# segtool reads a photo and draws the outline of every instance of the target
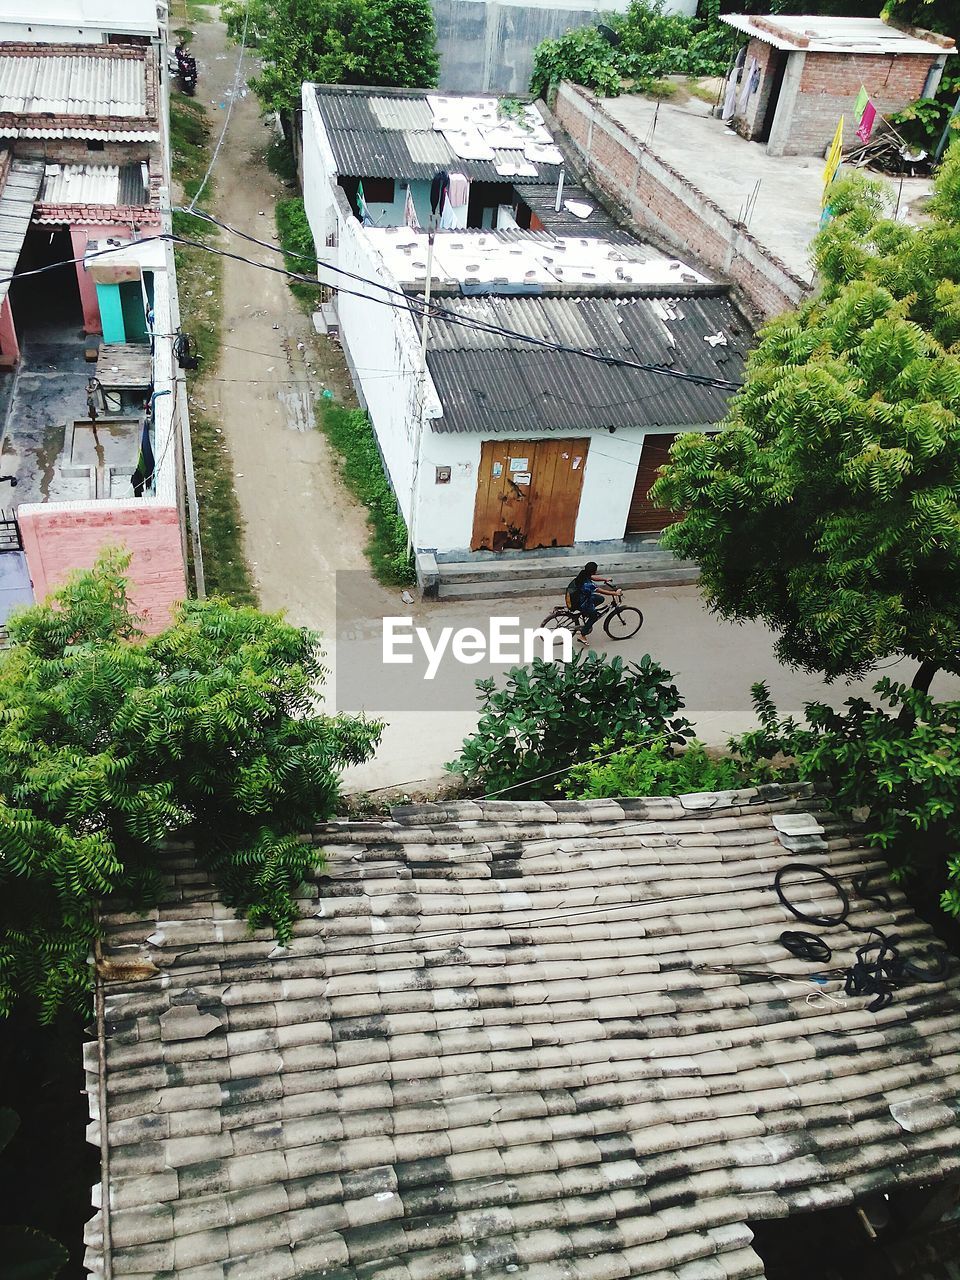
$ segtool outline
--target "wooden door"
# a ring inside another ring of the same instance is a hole
[[[676,434],[656,435],[647,434],[644,439],[625,531],[626,535],[659,533],[668,525],[680,518],[679,514],[655,505],[649,497],[649,490],[659,477],[659,468],[668,461],[669,449],[677,438]]]
[[[473,534],[471,549],[499,550],[573,545],[589,440],[488,441],[482,442]]]

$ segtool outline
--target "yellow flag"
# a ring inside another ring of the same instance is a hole
[[[824,183],[824,190],[823,203],[826,204],[827,191],[835,176],[842,160],[842,147],[844,120],[844,116],[841,116],[827,156],[823,177]]]

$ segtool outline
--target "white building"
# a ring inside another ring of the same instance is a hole
[[[8,0],[0,12],[0,41],[21,41],[27,43],[157,43],[161,38],[168,8],[166,0]]]
[[[318,253],[331,269],[337,323],[359,396],[370,415],[385,465],[417,552],[442,564],[495,554],[515,559],[530,553],[623,553],[638,535],[658,535],[670,517],[647,494],[677,431],[711,429],[725,414],[729,389],[740,377],[750,331],[720,285],[621,231],[579,188],[565,188],[558,211],[555,186],[516,181],[497,196],[496,217],[510,209],[509,227],[438,229],[431,255],[426,232],[406,225],[362,225],[338,169],[337,154],[349,153],[358,172],[395,162],[395,186],[403,176],[398,139],[352,129],[358,91],[350,90],[342,131],[327,123],[339,115],[330,90],[304,86],[304,192]],[[483,139],[464,140],[437,123],[434,155],[443,145],[479,151]],[[424,335],[422,304],[430,262],[431,311]],[[402,202],[396,197],[385,209],[385,221]]]

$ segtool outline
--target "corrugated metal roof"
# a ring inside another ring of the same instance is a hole
[[[947,37],[923,36],[891,26],[876,17],[860,17],[797,15],[780,15],[759,17],[748,14],[722,14],[719,19],[735,29],[780,49],[843,54],[858,53],[887,55],[912,54],[938,55],[956,52],[956,47]]]
[[[67,205],[73,204],[96,205],[144,205],[143,179],[140,165],[72,165],[48,164],[46,169],[39,199],[45,203]]]
[[[43,176],[44,166],[42,161],[13,160],[0,196],[0,304],[5,299],[9,288],[9,278],[15,271]]]
[[[6,126],[0,125],[0,139],[30,138],[35,139],[85,139],[115,142],[132,142],[159,141],[160,133],[154,129],[137,129],[131,130],[111,129],[100,126],[87,127],[47,128],[40,126],[33,127],[15,124]]]
[[[526,183],[521,184],[514,182],[514,191],[532,210],[551,234],[565,236],[569,235],[599,237],[614,243],[636,243],[635,237],[621,227],[585,189],[574,183],[565,182],[562,193],[562,207],[558,213],[555,209],[556,189],[554,185]],[[580,218],[563,206],[567,200],[592,206],[592,211],[587,218]]]
[[[433,128],[433,113],[427,101],[428,91],[402,91],[392,94],[379,89],[316,85],[318,105],[336,163],[338,176],[388,178],[399,180],[430,180],[439,169],[462,173],[471,180],[502,183],[511,181],[510,177],[499,174],[493,161],[460,159],[441,132]],[[556,183],[557,165],[533,163],[534,173],[524,177],[525,183]],[[525,162],[522,152],[502,151],[499,158],[513,159],[515,166]]]
[[[0,51],[0,111],[20,115],[49,115],[125,117],[133,118],[146,116],[146,72],[144,59],[122,58],[78,54],[38,55],[22,55]]]
[[[443,416],[432,424],[440,432],[516,431],[526,433],[596,427],[661,427],[706,425],[719,421],[725,414],[730,393],[654,373],[590,361],[581,356],[531,347],[512,338],[438,319],[431,325],[428,366],[443,406]],[[667,365],[675,370],[728,380],[740,380],[749,340],[749,327],[728,298],[722,297],[500,297],[444,299],[442,306],[460,316],[547,340],[628,359]],[[714,346],[705,339],[719,335],[723,339]]]

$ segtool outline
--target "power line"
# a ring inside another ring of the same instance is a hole
[[[222,129],[203,179],[186,212],[192,213],[207,184],[216,162],[226,135],[232,112],[239,90],[239,84],[247,37],[249,14],[250,0],[246,0],[244,22],[242,38],[230,100]]]
[[[661,364],[642,362],[540,338],[459,314],[432,302],[427,308],[422,299],[402,293],[403,302],[399,303],[335,285],[339,292],[362,300],[408,312],[419,318],[428,313],[431,317],[464,327],[526,343],[542,349],[578,356],[609,367],[623,367],[696,384],[721,391],[732,392],[739,390],[744,384],[677,370]],[[171,233],[163,232],[152,238],[199,250],[236,261],[316,287],[330,287],[318,279],[267,263],[257,261],[236,253]],[[16,272],[0,280],[0,284],[35,276],[129,248],[132,241],[88,254],[20,272]],[[354,277],[366,284],[392,294],[399,292],[364,277]],[[329,267],[331,271],[340,272],[339,268]]]

